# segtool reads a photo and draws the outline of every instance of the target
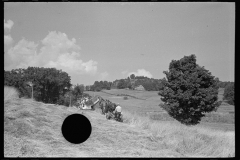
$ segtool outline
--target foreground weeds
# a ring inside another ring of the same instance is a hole
[[[189,127],[179,123],[175,121],[167,122],[155,121],[151,120],[147,117],[137,115],[136,113],[132,113],[126,112],[124,115],[124,122],[136,127],[147,130],[149,134],[149,138],[153,141],[161,144],[167,149],[178,152],[182,155],[189,157],[229,157],[227,156],[234,157],[235,155],[235,132],[227,132],[208,129],[198,126],[193,126]]]

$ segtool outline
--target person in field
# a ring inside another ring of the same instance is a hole
[[[120,105],[121,104],[117,103],[117,106],[113,112],[115,115],[115,117],[119,118],[121,115],[122,110]]]

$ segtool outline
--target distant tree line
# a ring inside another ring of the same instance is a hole
[[[100,91],[104,89],[109,90],[111,89],[112,82],[102,81],[95,81],[93,85],[87,86],[86,85],[85,90],[90,91]]]
[[[158,91],[161,89],[162,85],[161,79],[155,79],[142,76],[136,76],[133,74],[128,77],[124,79],[122,79],[116,80],[112,82],[102,81],[95,81],[93,85],[88,86],[87,85],[85,89],[88,91],[100,91],[104,89],[109,90],[113,88],[120,89],[126,89],[124,88],[133,89],[138,86],[141,85],[148,91]]]
[[[150,91],[159,91],[162,87],[162,80],[160,79],[155,79],[142,76],[136,76],[133,74],[129,76],[131,77],[125,78],[127,79],[122,79],[114,81],[113,84],[114,84],[116,88],[121,89],[127,88],[132,89],[134,90],[137,86],[141,85],[143,86],[145,90]]]
[[[26,69],[21,69],[23,68],[15,69],[8,71],[4,71],[4,85],[8,86],[12,86],[18,89],[20,98],[22,97],[31,98],[32,94],[32,87],[28,85],[30,81],[33,85],[33,98],[37,101],[41,101],[45,103],[51,103],[64,105],[68,106],[71,101],[73,105],[79,97],[83,96],[84,86],[82,85],[78,85],[74,86],[70,83],[71,79],[69,75],[65,72],[61,70],[58,70],[54,68],[33,67],[29,67]]]
[[[218,83],[218,87],[220,88],[224,88],[223,100],[224,100],[231,105],[234,105],[235,103],[235,95],[234,97],[235,92],[234,87],[235,83],[233,82],[227,81],[223,82],[219,81]]]
[[[225,82],[219,81],[218,83],[218,87],[221,88],[225,88],[229,85],[234,85],[234,82],[226,81]]]
[[[228,101],[226,102],[229,103],[231,105],[235,105],[235,94],[234,96],[235,92],[234,81],[233,83],[229,83],[228,86],[227,84],[224,90],[223,99],[224,100]]]

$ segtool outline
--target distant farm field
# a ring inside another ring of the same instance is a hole
[[[159,95],[158,96],[158,91],[139,91],[123,89],[112,89],[110,90],[104,90],[99,92],[85,91],[85,93],[87,93],[91,95],[92,96],[96,96],[96,95],[100,96],[105,99],[107,99],[115,103],[120,103],[123,109],[123,113],[125,110],[132,113],[136,113],[140,115],[147,116],[154,120],[167,121],[173,121],[174,119],[170,117],[169,116],[159,105],[162,102]],[[217,112],[213,112],[206,114],[206,117],[204,117],[199,125],[200,126],[208,127],[210,128],[224,130],[228,130],[232,131],[235,130],[234,122],[234,118],[235,114],[234,106],[228,104],[222,101],[222,105],[218,108]],[[225,89],[221,88],[219,89],[218,100],[220,101],[223,97],[224,90]],[[124,99],[127,95],[128,99],[124,101]]]

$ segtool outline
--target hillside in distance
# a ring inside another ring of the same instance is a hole
[[[174,119],[169,116],[159,105],[162,102],[160,98],[162,98],[158,95],[158,91],[141,91],[122,89],[113,89],[109,90],[103,90],[99,92],[87,91],[84,92],[87,93],[92,96],[97,95],[98,95],[115,103],[120,103],[121,107],[123,108],[123,112],[128,111],[126,112],[136,113],[141,115],[148,116],[152,119],[162,121],[173,121]],[[235,124],[235,115],[234,117],[235,110],[233,105],[230,105],[223,101],[221,105],[219,107],[216,112],[214,111],[206,114],[206,117],[203,118],[200,124],[206,127],[223,130],[229,130],[234,131],[235,129],[234,122]],[[219,90],[218,99],[221,102],[223,98],[224,88],[220,88]],[[127,97],[126,101],[123,97]]]

